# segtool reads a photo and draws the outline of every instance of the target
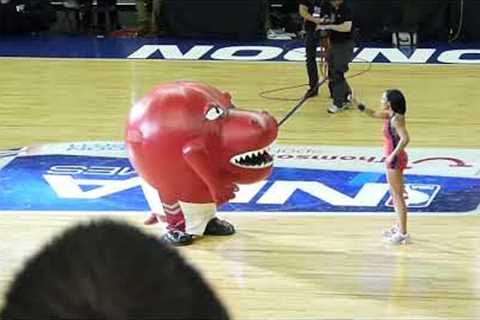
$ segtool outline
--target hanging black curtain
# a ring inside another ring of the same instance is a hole
[[[56,16],[55,10],[49,2],[44,0],[13,0],[5,4],[0,4],[0,34],[14,34],[21,33],[36,32],[48,30],[51,25],[55,22]]]
[[[175,36],[215,37],[222,38],[231,38],[245,40],[253,39],[264,36],[264,26],[266,14],[266,1],[262,0],[165,0],[162,9],[162,14],[168,33]]]
[[[18,28],[17,25],[16,21],[18,17],[14,3],[10,2],[6,4],[0,4],[0,34],[8,34],[16,32]]]
[[[458,28],[460,13],[461,0],[345,0],[353,8],[354,24],[359,30],[360,40],[369,41],[381,40],[382,41],[391,41],[391,33],[400,31],[411,32],[417,32],[420,42],[433,41],[447,41],[451,36],[450,31],[455,32]],[[480,1],[476,0],[465,0],[464,9],[462,39],[472,41],[479,41],[480,27],[480,19],[478,19],[478,12],[480,12]]]
[[[480,42],[480,20],[479,16],[480,10],[480,1],[476,0],[464,0],[463,21],[463,26],[461,30],[460,37],[461,40],[469,42]],[[454,20],[458,21],[460,16],[459,9],[454,14]],[[461,0],[457,0],[458,3]]]

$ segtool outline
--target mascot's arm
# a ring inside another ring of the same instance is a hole
[[[215,161],[211,161],[214,159],[209,159],[207,151],[203,142],[199,140],[192,140],[183,147],[183,153],[184,157],[193,170],[198,174],[208,187],[215,202],[219,204],[226,202],[235,197],[234,192],[238,191],[238,186],[231,182],[226,181],[222,177],[219,171],[215,166]]]

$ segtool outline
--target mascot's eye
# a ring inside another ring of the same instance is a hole
[[[206,112],[205,117],[206,119],[211,121],[215,120],[219,118],[224,114],[224,110],[221,108],[217,106],[213,106]]]

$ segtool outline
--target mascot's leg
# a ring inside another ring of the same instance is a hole
[[[141,179],[141,186],[145,197],[150,208],[151,212],[147,219],[144,222],[145,225],[153,225],[159,222],[165,222],[165,217],[163,214],[163,208],[159,194],[157,190],[145,181],[146,180]]]
[[[187,234],[198,235],[230,235],[235,233],[234,226],[225,220],[221,220],[215,216],[216,214],[216,203],[189,203],[181,201],[181,208],[185,218],[185,226]]]
[[[162,237],[162,241],[165,243],[177,246],[187,245],[193,243],[193,237],[185,232],[185,219],[179,203],[175,197],[166,193],[161,195],[158,191],[142,179],[141,185],[145,196],[151,210],[149,217],[144,222],[145,225],[152,225],[162,221],[167,223],[167,233]]]
[[[149,217],[144,222],[145,225],[151,225],[164,221],[167,225],[167,232],[162,238],[163,242],[176,246],[192,244],[194,235],[232,235],[235,231],[233,225],[216,217],[216,205],[213,203],[190,203],[178,201],[176,197],[165,192],[161,194],[142,179],[142,187],[143,191],[151,210]]]
[[[163,236],[162,241],[169,244],[177,246],[188,245],[192,243],[194,236],[209,235],[232,235],[235,231],[233,225],[226,221],[215,217],[216,211],[216,203],[188,203],[169,199],[169,201],[162,195],[162,199],[163,211],[165,215],[165,220],[167,224],[167,233]]]
[[[185,217],[179,202],[171,199],[167,199],[162,196],[162,201],[163,211],[165,215],[165,219],[164,220],[167,224],[167,230],[166,234],[162,238],[162,242],[176,246],[188,245],[193,242],[193,236],[188,231],[186,227],[186,222]]]

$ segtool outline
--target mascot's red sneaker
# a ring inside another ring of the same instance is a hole
[[[231,235],[236,231],[230,223],[215,218],[216,206],[234,198],[238,188],[237,184],[246,184],[258,182],[269,176],[273,166],[273,157],[267,152],[277,136],[277,123],[274,118],[265,112],[242,110],[233,105],[230,95],[211,86],[192,82],[175,82],[159,85],[132,107],[127,122],[125,141],[130,160],[141,178],[156,190],[157,201],[161,201],[170,239],[184,239],[183,234],[200,236],[205,235]],[[151,217],[146,220],[147,224],[155,224],[155,217]],[[181,240],[181,244],[190,242]]]

